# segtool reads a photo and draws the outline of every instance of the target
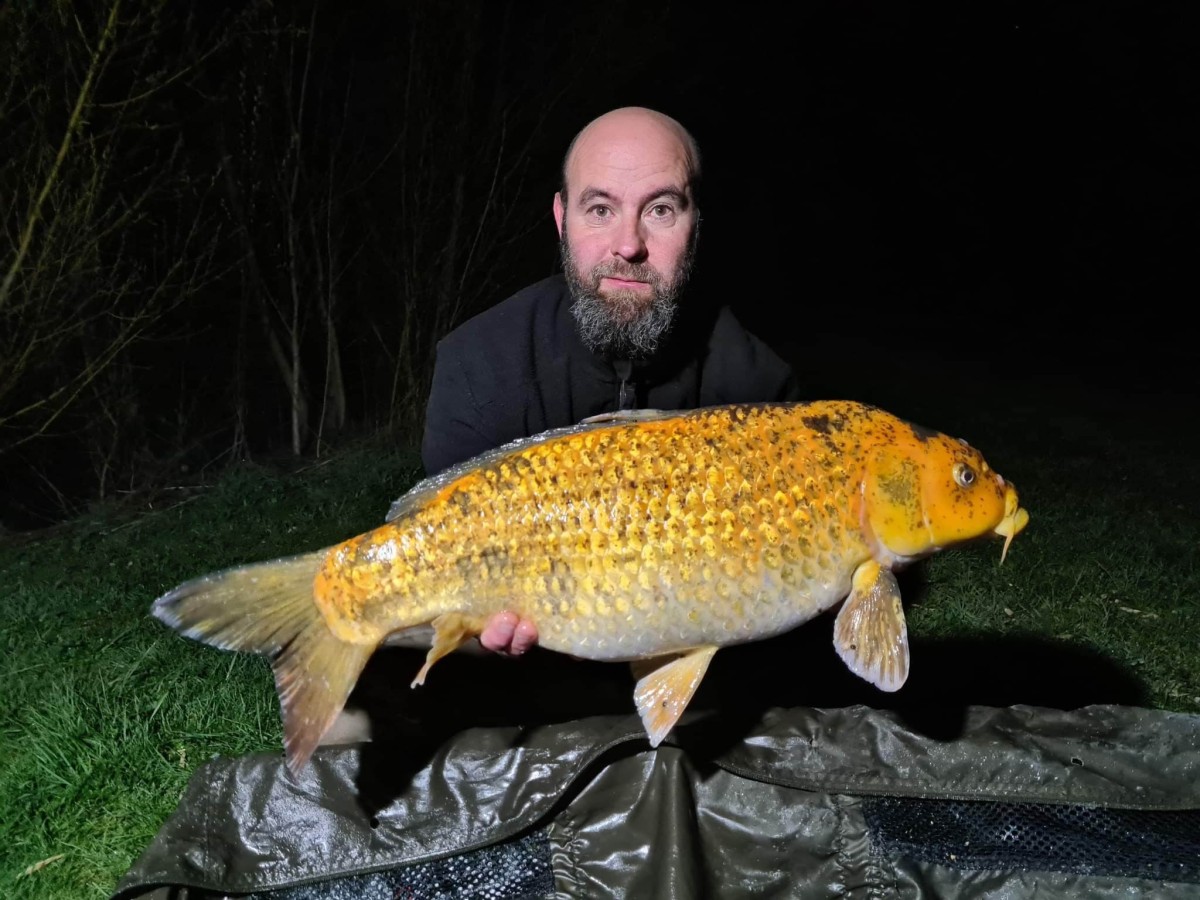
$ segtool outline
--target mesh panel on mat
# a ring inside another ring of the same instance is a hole
[[[962,870],[990,869],[995,870],[1046,871],[1102,876],[1146,878],[1200,884],[1200,811],[1148,811],[1031,803],[938,800],[903,798],[866,798],[863,805],[875,854],[893,854]]]
[[[324,882],[257,893],[246,900],[539,900],[553,896],[554,884],[550,861],[548,834],[543,830],[518,839],[445,859],[405,866],[377,873],[352,876]]]

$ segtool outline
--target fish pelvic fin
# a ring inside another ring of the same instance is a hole
[[[313,581],[326,556],[323,551],[231,569],[188,581],[154,601],[151,614],[184,635],[220,649],[269,654],[282,712],[286,763],[293,774],[298,774],[343,706],[376,645],[346,643],[331,632],[313,599]]]
[[[839,611],[834,624],[834,645],[839,656],[853,672],[884,691],[894,692],[904,685],[909,673],[909,651],[906,622],[898,584],[893,572],[872,559],[859,566],[854,573],[851,592]]]
[[[639,661],[631,666],[636,676],[640,676],[634,688],[635,703],[652,747],[657,747],[672,729],[692,698],[718,648],[714,646],[703,646],[669,658],[651,671],[647,671],[654,661]]]
[[[434,632],[432,642],[424,663],[410,686],[415,687],[422,685],[432,665],[439,659],[455,651],[464,643],[481,633],[485,623],[481,617],[469,616],[459,612],[450,612],[437,617],[431,622]]]

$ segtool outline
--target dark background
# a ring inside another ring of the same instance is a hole
[[[860,367],[885,377],[927,377],[931,392],[953,377],[1157,391],[1195,382],[1188,297],[1195,294],[1194,256],[1197,204],[1197,7],[1172,4],[1052,3],[1039,4],[807,4],[790,24],[731,26],[725,52],[716,21],[701,27],[702,56],[721,58],[697,105],[685,103],[685,115],[708,146],[710,169],[720,181],[706,253],[719,244],[723,280],[745,318],[802,365],[814,357],[845,375]]]
[[[1193,2],[807,2],[773,6],[616,2],[601,9],[549,3],[375,2],[258,5],[278,29],[314,28],[310,93],[343,99],[304,119],[304,145],[315,169],[330,165],[329,141],[335,133],[361,149],[348,173],[381,172],[342,217],[359,252],[348,263],[340,316],[351,403],[346,431],[384,428],[387,368],[377,337],[399,329],[394,310],[407,303],[427,329],[416,367],[427,375],[432,343],[453,323],[558,268],[550,205],[565,144],[586,121],[615,105],[648,104],[676,116],[698,136],[705,158],[704,222],[697,278],[794,363],[812,394],[903,404],[908,396],[991,387],[1014,401],[1047,395],[1104,409],[1188,410],[1196,388],[1194,335],[1200,34],[1200,5]],[[246,282],[231,275],[149,334],[131,369],[140,406],[120,434],[139,437],[122,462],[131,484],[139,467],[187,458],[192,471],[227,461],[234,404],[249,425],[238,455],[266,454],[288,446],[287,395],[243,306]],[[238,93],[296,63],[294,55],[266,58],[260,28],[168,97],[158,114],[175,126],[198,173],[225,152],[245,193],[277,169],[287,127],[265,125],[254,154],[229,136],[246,124]],[[87,399],[45,439],[0,456],[0,523],[26,529],[80,509],[97,491],[86,465]],[[435,214],[392,201],[423,179],[435,195],[478,201],[493,179],[473,151],[501,139],[521,180],[506,187],[504,240],[471,264],[445,258],[446,239]],[[175,5],[175,41],[226,20],[239,4]],[[419,106],[396,88],[415,61],[445,77],[470,74],[464,91],[431,79]],[[416,121],[435,121],[438,143],[397,163],[397,135]],[[463,307],[446,319],[446,294],[420,291],[461,271]],[[410,442],[419,424],[411,410],[396,440]],[[405,247],[403,281],[389,252]],[[236,268],[237,240],[220,249]]]

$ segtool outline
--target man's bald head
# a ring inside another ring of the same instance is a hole
[[[561,193],[565,201],[567,197],[573,161],[582,154],[590,160],[597,152],[609,153],[620,152],[622,148],[632,148],[642,155],[652,147],[665,154],[676,153],[685,166],[694,204],[701,177],[701,154],[694,137],[680,122],[670,116],[646,107],[629,106],[615,109],[598,116],[582,128],[573,139],[568,147],[563,159]]]

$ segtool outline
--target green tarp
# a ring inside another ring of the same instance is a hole
[[[392,741],[322,747],[298,778],[291,778],[277,753],[214,759],[196,771],[180,804],[113,893],[118,900],[242,896],[289,900],[316,898],[690,898],[839,897],[888,898],[1200,898],[1200,718],[1115,704],[1066,711],[1027,706],[959,708],[951,730],[913,725],[899,713],[856,705],[839,708],[773,708],[751,729],[732,737],[717,716],[691,715],[660,748],[650,750],[636,715],[598,715],[565,724],[469,728],[423,749]]]

